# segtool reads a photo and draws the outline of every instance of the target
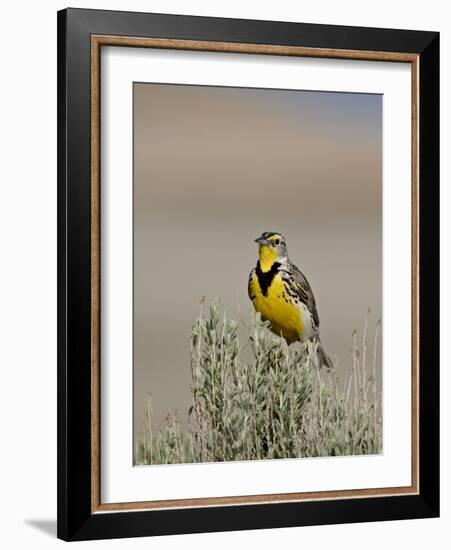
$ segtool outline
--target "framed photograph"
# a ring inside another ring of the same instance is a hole
[[[439,515],[439,34],[433,32],[69,9],[58,12],[58,236],[59,240],[58,491],[58,537],[75,540],[431,517]]]

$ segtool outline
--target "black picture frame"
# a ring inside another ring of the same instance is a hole
[[[65,540],[79,540],[205,532],[435,517],[439,516],[439,33],[431,32],[168,15],[79,9],[58,11],[58,537]],[[412,495],[210,507],[93,513],[91,503],[92,493],[91,446],[91,226],[91,116],[91,35],[106,35],[293,46],[342,50],[409,53],[418,55],[419,65],[419,159],[419,481],[419,494]]]

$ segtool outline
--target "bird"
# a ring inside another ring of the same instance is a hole
[[[260,313],[263,320],[269,321],[271,331],[278,336],[284,338],[289,345],[298,341],[304,344],[310,341],[317,342],[317,351],[318,367],[324,366],[329,370],[333,368],[333,362],[321,343],[319,329],[320,322],[313,292],[307,279],[295,264],[291,262],[288,255],[285,236],[277,232],[265,232],[254,241],[259,244],[259,258],[255,267],[250,273],[248,283],[248,293],[256,311]]]

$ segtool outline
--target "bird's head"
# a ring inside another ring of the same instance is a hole
[[[264,232],[260,237],[254,240],[259,244],[259,254],[260,264],[262,271],[266,271],[270,270],[274,262],[283,263],[287,261],[288,257],[285,238],[282,234],[275,232]]]

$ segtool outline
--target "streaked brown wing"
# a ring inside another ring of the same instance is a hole
[[[314,324],[316,329],[318,329],[320,323],[314,296],[312,290],[308,281],[301,271],[294,264],[290,264],[290,269],[292,277],[293,283],[294,288],[301,301],[305,304],[311,313]]]

